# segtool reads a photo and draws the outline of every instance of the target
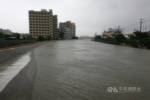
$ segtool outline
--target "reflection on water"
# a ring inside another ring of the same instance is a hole
[[[33,100],[38,100],[148,100],[150,97],[149,92],[150,94],[150,81],[148,76],[150,76],[150,61],[149,56],[150,58],[150,52],[149,50],[126,47],[108,44],[90,41],[91,40],[67,40],[63,41],[54,41],[47,44],[39,47],[34,50],[35,56],[36,54],[37,69],[35,83]],[[141,87],[141,92],[112,93],[108,92],[108,87],[115,87],[119,90],[119,87]]]
[[[19,55],[13,58],[8,61],[4,62],[5,63],[0,64],[0,92],[4,89],[9,82],[17,75],[20,71],[21,70],[27,65],[30,60],[31,52],[28,52],[22,55]]]

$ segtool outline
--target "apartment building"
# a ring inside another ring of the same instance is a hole
[[[66,28],[65,32],[66,30],[65,39],[72,39],[72,29],[70,28]]]
[[[65,39],[70,39],[72,38],[72,36],[75,36],[75,23],[71,23],[71,21],[66,21],[68,22],[65,22],[61,23],[63,22],[59,23],[59,25],[60,31],[64,31],[65,35]],[[70,38],[70,37],[71,37],[71,38]]]
[[[67,28],[67,23],[66,22],[64,23],[60,22],[59,24],[59,28],[63,28],[61,27],[66,28]]]
[[[32,38],[38,38],[38,36],[45,36],[43,37],[51,36],[53,38],[58,38],[58,34],[57,36],[58,32],[57,25],[58,18],[57,20],[57,15],[53,15],[53,13],[51,9],[48,11],[44,9],[40,10],[42,11],[38,11],[30,10],[29,13],[29,33]]]
[[[58,19],[57,20],[57,15],[54,15],[53,18],[53,39],[58,39],[59,38],[57,25]]]
[[[76,30],[76,26],[75,23],[73,23],[71,24],[72,28],[72,36],[76,36],[76,35],[75,32],[76,34],[75,28]]]

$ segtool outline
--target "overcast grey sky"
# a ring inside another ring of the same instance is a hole
[[[53,14],[57,14],[58,16],[58,22],[64,22],[68,20],[74,22],[76,25],[76,32],[77,36],[85,35],[92,36],[97,32],[97,34],[101,34],[104,30],[105,29],[106,30],[111,27],[112,28],[116,28],[114,27],[120,26],[123,28],[140,22],[141,17],[142,18],[146,20],[150,20],[150,0],[0,0],[0,28],[13,30],[11,31],[15,32],[24,33],[29,33],[28,16],[28,12],[29,10],[33,10],[40,11],[41,9],[45,9],[50,10],[48,9],[53,9]],[[140,28],[140,24],[131,27],[125,28],[125,34],[133,32],[134,27],[135,28],[139,29]],[[145,21],[147,22],[143,23],[143,27],[147,26],[146,30],[150,30],[150,21]]]

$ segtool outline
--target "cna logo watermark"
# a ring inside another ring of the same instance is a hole
[[[135,93],[141,92],[141,87],[117,87],[119,88],[115,87],[108,87],[107,90],[108,92],[113,93],[128,93],[126,92],[134,93],[137,92]]]

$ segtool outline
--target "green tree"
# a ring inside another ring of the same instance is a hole
[[[129,39],[135,40],[137,38],[133,35],[129,35]]]
[[[126,39],[125,38],[124,43],[134,44],[138,44],[137,43],[136,39]]]
[[[43,36],[38,36],[38,39],[36,40],[40,41],[44,41],[45,40]]]
[[[4,38],[6,39],[10,39],[8,38],[12,36],[9,34],[4,34]]]
[[[12,33],[12,37],[16,37],[16,39],[20,39],[20,34],[18,33]]]
[[[124,40],[124,43],[137,44],[136,36],[132,35],[129,35],[129,38]]]
[[[145,38],[141,39],[141,43],[145,45],[146,45],[150,44],[150,38],[148,37],[143,37]]]
[[[49,35],[45,38],[48,40],[52,39],[51,38],[51,36]]]
[[[134,32],[135,36],[136,34],[136,39],[140,41],[141,41],[141,39],[148,37],[149,37],[148,33],[146,32],[142,32],[142,33],[139,31]]]
[[[126,38],[125,37],[124,35],[120,34],[115,37],[115,38],[117,42],[122,43],[124,42]]]
[[[64,38],[64,34],[65,34],[62,30],[60,33],[61,40],[62,39]]]
[[[78,39],[78,37],[76,36],[72,36],[72,39]]]
[[[96,35],[95,38],[95,40],[100,40],[101,39],[101,35]]]
[[[4,37],[4,33],[2,32],[0,32],[0,38],[3,38]]]
[[[28,34],[27,39],[31,39],[33,38],[29,35]]]
[[[149,36],[148,32],[143,32],[138,31],[134,32],[136,40],[137,40],[140,45],[143,44],[149,44],[149,40],[150,36]]]
[[[22,39],[27,39],[27,37],[23,36]]]
[[[101,40],[105,42],[116,42],[114,38],[110,37],[106,37],[108,38],[102,38]]]

